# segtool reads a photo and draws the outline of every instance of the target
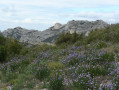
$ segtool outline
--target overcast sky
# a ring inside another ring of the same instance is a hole
[[[118,23],[119,21],[119,0],[0,0],[0,30],[5,30],[8,28],[13,28],[19,26],[23,27],[23,28],[40,30],[44,30],[58,22],[64,24],[71,20],[90,20],[88,21],[94,20],[92,21],[96,20],[101,19],[107,22],[108,23]]]

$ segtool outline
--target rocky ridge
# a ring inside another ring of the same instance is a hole
[[[60,33],[64,33],[68,32],[73,33],[75,30],[78,33],[84,32],[87,37],[89,33],[92,29],[93,30],[101,28],[104,28],[110,25],[105,22],[101,20],[91,21],[77,20],[73,20],[71,21],[70,21],[66,24],[63,25],[59,23],[57,23],[53,26],[46,30],[42,31],[34,30],[30,30],[23,28],[19,27],[13,28],[8,29],[1,33],[6,37],[11,37],[16,39],[20,41],[20,42],[34,44],[50,43],[53,43],[56,39]]]

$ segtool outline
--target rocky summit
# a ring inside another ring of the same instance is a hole
[[[68,32],[73,33],[75,30],[78,33],[84,32],[87,37],[89,33],[92,30],[103,28],[105,28],[110,25],[105,22],[101,20],[91,21],[77,20],[73,20],[71,21],[70,21],[66,24],[63,25],[59,23],[57,23],[53,26],[48,29],[43,31],[33,30],[29,30],[24,28],[18,27],[14,28],[10,28],[6,30],[3,32],[1,33],[6,37],[11,37],[20,41],[20,42],[34,44],[50,43],[53,43],[55,41],[59,34]]]

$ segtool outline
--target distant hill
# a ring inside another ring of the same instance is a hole
[[[33,44],[51,43],[53,43],[59,35],[59,34],[68,32],[73,33],[75,30],[78,33],[85,32],[83,33],[90,32],[92,30],[98,29],[101,28],[105,28],[110,25],[105,22],[101,20],[92,21],[76,20],[77,21],[73,20],[71,21],[70,21],[66,24],[63,25],[59,23],[57,23],[53,26],[46,30],[42,31],[34,30],[30,30],[23,28],[19,27],[13,28],[8,29],[1,33],[6,37],[11,37],[20,41],[21,42],[23,42]]]

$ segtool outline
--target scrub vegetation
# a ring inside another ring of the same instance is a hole
[[[103,29],[98,29],[91,31],[89,35],[85,37],[83,33],[79,34],[75,32],[72,34],[69,33],[61,34],[57,39],[54,46],[45,44],[43,45],[38,45],[30,47],[25,46],[23,45],[19,42],[18,41],[11,38],[6,38],[2,36],[0,36],[0,90],[7,90],[8,87],[13,89],[11,90],[41,90],[45,88],[47,90],[118,90],[119,88],[119,24],[115,24]]]

